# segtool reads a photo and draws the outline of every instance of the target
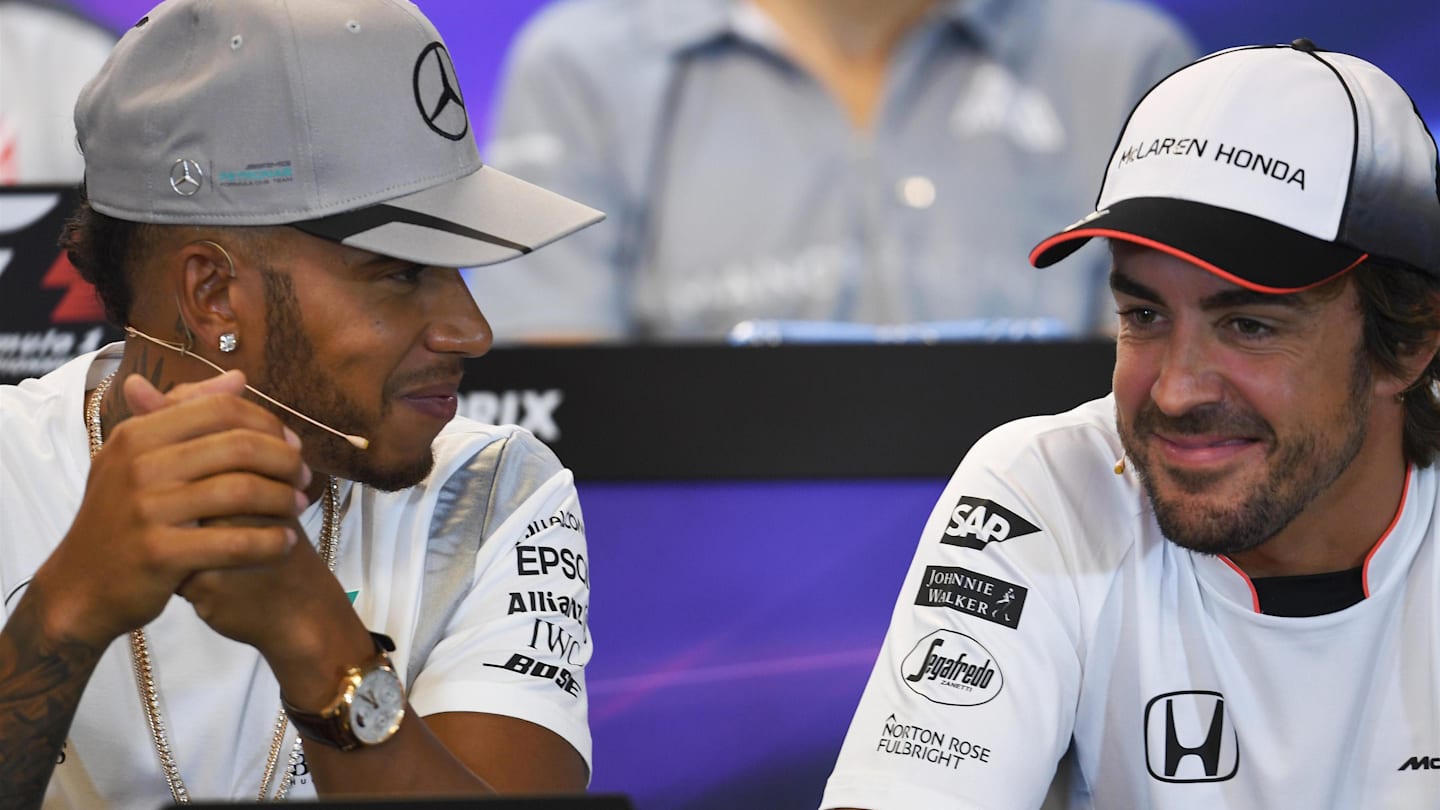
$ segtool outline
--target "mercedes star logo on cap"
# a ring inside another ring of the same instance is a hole
[[[197,193],[201,189],[204,173],[200,166],[196,161],[187,158],[183,158],[178,160],[173,164],[169,174],[170,185],[177,194],[188,197]]]
[[[462,139],[468,131],[468,118],[450,57],[445,47],[440,42],[431,42],[421,53],[415,65],[413,82],[416,101],[423,119],[432,130],[446,138],[457,141]]]

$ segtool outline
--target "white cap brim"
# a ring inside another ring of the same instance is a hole
[[[452,181],[360,209],[290,224],[308,233],[379,254],[429,266],[466,267],[491,264],[518,257],[604,219],[603,212],[484,165],[476,171]]]

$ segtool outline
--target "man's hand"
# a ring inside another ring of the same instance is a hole
[[[255,647],[267,661],[287,698],[297,706],[319,709],[333,696],[339,675],[345,667],[363,662],[374,654],[373,642],[337,580],[308,542],[301,541],[289,554],[258,565],[212,569],[194,573],[177,592],[191,602],[198,616],[220,635]]]
[[[80,698],[104,650],[115,638],[149,622],[161,612],[179,584],[195,571],[265,564],[286,556],[299,538],[294,528],[279,525],[235,527],[201,525],[207,519],[249,514],[292,524],[304,501],[299,492],[311,478],[299,456],[299,441],[271,413],[241,398],[245,377],[231,373],[163,394],[134,374],[124,381],[122,393],[134,415],[115,426],[93,461],[83,498],[70,529],[32,579],[0,632],[0,806],[39,807]]]
[[[369,637],[340,586],[298,524],[297,515],[305,506],[302,498],[298,510],[287,513],[238,512],[204,519],[201,526],[259,527],[282,528],[300,540],[288,552],[255,558],[233,565],[203,567],[188,574],[173,591],[191,602],[198,616],[220,635],[258,648],[293,701],[316,693],[328,700],[336,686],[336,659],[357,664],[373,652]],[[137,414],[160,413],[215,393],[213,380],[200,384],[178,386],[164,395],[146,385],[126,390],[128,401]],[[298,453],[299,439],[286,428],[284,438]],[[311,483],[310,471],[304,468],[301,489]],[[244,391],[242,381],[233,393]]]
[[[122,391],[134,415],[113,428],[93,460],[83,500],[69,532],[35,577],[38,583],[64,585],[43,589],[52,597],[44,612],[49,636],[102,649],[111,640],[156,618],[180,584],[197,571],[261,565],[285,558],[299,539],[294,519],[304,506],[302,490],[311,476],[299,455],[299,442],[272,413],[240,396],[245,383],[242,373],[232,372],[162,394],[137,374],[125,378]],[[202,525],[205,520],[240,515],[274,519],[273,525],[249,526]]]

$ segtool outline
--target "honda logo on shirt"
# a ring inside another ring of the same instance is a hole
[[[1148,768],[1151,776],[1160,781],[1176,783],[1216,782],[1229,780],[1237,774],[1239,761],[1238,738],[1226,708],[1226,701],[1221,693],[1212,691],[1182,691],[1163,694],[1152,699],[1145,709],[1145,740]]]

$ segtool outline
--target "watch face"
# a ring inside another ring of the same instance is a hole
[[[356,738],[368,745],[383,742],[395,733],[404,714],[405,698],[400,681],[392,670],[385,668],[375,668],[366,673],[354,693],[350,706],[350,727]]]

